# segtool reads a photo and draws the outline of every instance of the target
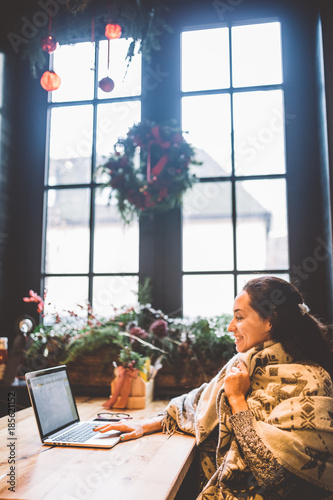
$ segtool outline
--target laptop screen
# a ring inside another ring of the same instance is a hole
[[[62,366],[25,374],[40,433],[42,438],[44,438],[68,425],[78,421],[79,419],[75,402],[71,390],[65,366]]]

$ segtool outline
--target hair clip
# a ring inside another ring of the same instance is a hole
[[[309,313],[310,311],[309,307],[304,303],[300,304],[298,304],[298,306],[300,309],[301,314],[304,316],[304,315]]]

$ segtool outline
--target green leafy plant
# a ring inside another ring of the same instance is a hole
[[[159,39],[162,33],[166,31],[171,31],[171,27],[166,21],[165,16],[168,9],[165,3],[159,0],[115,0],[108,2],[101,0],[68,0],[64,2],[58,2],[56,11],[51,11],[52,30],[60,45],[72,44],[93,39],[105,39],[104,32],[106,23],[118,23],[122,29],[122,37],[132,39],[127,54],[129,64],[137,48],[148,61],[152,51],[161,49]],[[48,54],[41,48],[41,40],[50,33],[46,22],[45,26],[39,27],[36,34],[26,41],[21,57],[28,59],[33,75],[37,77],[37,70],[46,67],[48,60]],[[17,34],[22,29],[18,26],[14,28]],[[14,38],[13,42],[18,44],[22,40]]]
[[[208,318],[172,318],[146,304],[138,304],[134,307],[118,309],[112,317],[106,319],[97,318],[88,304],[85,316],[79,316],[70,310],[64,315],[55,314],[53,324],[49,325],[39,324],[31,334],[27,346],[25,363],[27,368],[36,369],[36,359],[39,366],[54,366],[60,364],[69,364],[97,352],[103,352],[104,362],[142,370],[148,357],[152,366],[161,365],[171,371],[178,382],[184,377],[195,377],[199,374],[202,380],[208,381],[235,352],[234,342],[226,328],[232,316],[224,315]],[[32,302],[40,303],[40,297],[31,291]]]

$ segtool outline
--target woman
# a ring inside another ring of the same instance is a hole
[[[122,440],[134,439],[148,433],[163,430],[170,433],[178,431],[194,434],[200,451],[201,475],[201,491],[197,500],[214,499],[218,500],[227,499],[309,499],[313,500],[333,498],[333,391],[332,383],[333,355],[324,338],[325,328],[309,311],[297,289],[288,282],[278,278],[268,276],[250,280],[234,301],[234,315],[228,329],[234,336],[237,353],[211,382],[187,394],[171,400],[163,416],[133,425],[122,423],[100,427],[101,433],[114,428],[123,431]]]

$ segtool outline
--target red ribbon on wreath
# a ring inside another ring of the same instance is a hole
[[[167,153],[161,157],[153,168],[151,166],[151,145],[155,144],[159,145],[163,149],[169,149],[172,144],[168,141],[163,141],[160,135],[159,126],[156,126],[151,129],[152,136],[155,138],[148,142],[147,165],[147,179],[148,183],[152,183],[151,176],[158,177],[162,171],[167,162],[168,162],[169,157]]]

